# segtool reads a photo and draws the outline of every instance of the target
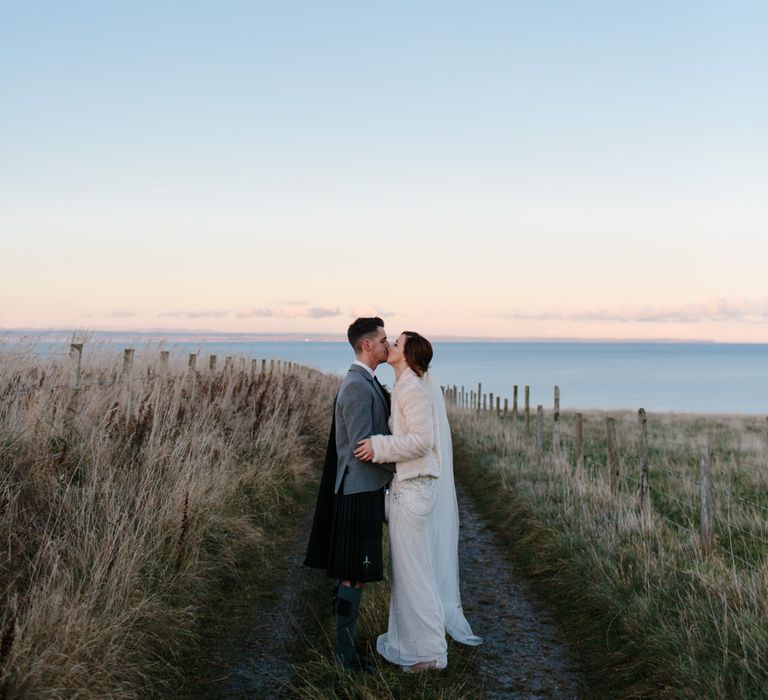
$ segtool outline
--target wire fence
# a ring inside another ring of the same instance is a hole
[[[95,361],[87,370],[83,366],[83,343],[72,343],[65,360],[46,364],[42,367],[34,362],[21,364],[6,353],[0,353],[0,416],[9,412],[27,411],[46,402],[61,403],[62,411],[52,413],[52,417],[66,434],[74,428],[76,416],[85,410],[84,397],[90,396],[93,391],[114,391],[114,404],[110,414],[118,407],[128,421],[136,417],[142,403],[136,399],[143,390],[157,391],[171,383],[188,393],[189,400],[194,401],[197,388],[223,381],[233,387],[239,382],[283,381],[295,376],[312,377],[319,382],[323,378],[332,379],[318,370],[299,363],[273,358],[250,358],[226,356],[221,365],[216,354],[208,355],[205,369],[199,369],[198,359],[199,353],[188,353],[184,366],[177,362],[171,363],[170,351],[161,350],[158,354],[147,352],[141,356],[142,364],[138,369],[134,366],[135,348],[125,348],[115,364],[108,349],[100,348]]]
[[[133,348],[126,348],[123,352],[123,369],[116,371],[114,367],[100,367],[90,372],[91,375],[97,372],[110,376],[110,379],[98,378],[84,381],[82,363],[82,343],[77,350],[74,344],[70,353],[56,353],[63,360],[52,364],[49,372],[59,381],[55,384],[48,384],[44,380],[24,386],[17,386],[24,380],[23,373],[17,370],[13,375],[5,379],[8,383],[4,388],[0,388],[0,397],[9,397],[29,394],[96,387],[122,386],[134,377]],[[197,365],[198,353],[190,353],[184,373],[197,376],[212,375],[218,373],[248,373],[252,376],[267,374],[289,374],[297,372],[321,372],[303,364],[272,358],[235,358],[227,355],[223,366],[219,366],[217,354],[208,355],[208,368],[200,369]],[[168,351],[161,351],[155,362],[150,361],[146,368],[151,377],[164,376],[171,371]],[[0,367],[17,356],[26,359],[32,358],[29,354],[2,352],[0,356]],[[250,359],[250,372],[246,368],[246,359]],[[38,368],[34,366],[25,373],[35,372]],[[69,380],[61,381],[65,375],[69,375]],[[234,359],[239,359],[239,367],[235,364]],[[71,363],[71,367],[66,366],[67,360]],[[0,382],[4,378],[0,374]]]
[[[639,409],[637,427],[627,433],[625,418],[617,431],[614,418],[606,415],[604,430],[597,430],[594,417],[588,423],[582,413],[561,413],[559,388],[555,388],[554,410],[545,412],[540,404],[533,413],[529,404],[519,405],[518,401],[486,396],[451,387],[443,387],[447,402],[454,408],[482,419],[496,418],[503,431],[493,436],[491,444],[501,449],[520,449],[533,456],[554,456],[609,480],[612,491],[630,487],[650,503],[657,503],[653,512],[678,528],[682,525],[660,509],[658,505],[674,506],[687,515],[689,522],[698,519],[700,527],[697,535],[704,550],[714,547],[713,537],[717,527],[741,538],[748,538],[758,546],[768,546],[767,532],[749,530],[734,521],[734,513],[768,514],[768,501],[763,505],[744,494],[734,493],[734,484],[712,483],[711,460],[730,460],[735,466],[756,474],[768,472],[768,422],[765,434],[766,463],[761,465],[756,458],[725,448],[710,452],[708,435],[697,434],[688,441],[648,431],[645,410]],[[104,365],[85,373],[82,367],[83,343],[72,343],[66,361],[57,361],[43,377],[34,378],[16,370],[5,377],[0,372],[0,401],[6,402],[20,396],[46,396],[55,392],[70,391],[74,394],[91,389],[116,387],[130,391],[131,382],[140,377],[155,379],[172,376],[196,380],[201,377],[259,377],[311,372],[322,373],[304,365],[273,358],[242,358],[225,357],[221,366],[215,353],[207,356],[207,368],[198,368],[199,353],[190,353],[180,373],[176,362],[172,372],[169,351],[162,351],[153,357],[147,356],[141,373],[134,369],[135,349],[125,348],[122,354],[122,365]],[[687,473],[666,467],[658,457],[665,452],[674,454],[676,463],[688,465]],[[697,481],[690,478],[690,469],[697,469]],[[9,356],[4,352],[0,357],[1,364]],[[684,493],[692,494],[691,500],[685,500]],[[715,510],[714,495],[718,502]]]
[[[574,474],[579,467],[609,481],[613,492],[623,489],[640,493],[642,504],[651,506],[653,514],[672,527],[693,537],[706,554],[718,548],[734,560],[752,568],[768,554],[768,487],[764,490],[767,500],[763,504],[748,495],[763,492],[754,485],[768,473],[768,418],[750,439],[754,454],[726,444],[727,431],[715,425],[695,425],[691,436],[665,435],[657,424],[653,432],[649,431],[646,412],[640,408],[634,428],[624,411],[618,420],[604,411],[601,415],[577,413],[560,413],[560,388],[554,388],[554,406],[546,412],[540,404],[535,409],[528,403],[529,387],[525,387],[525,404],[518,401],[521,392],[515,386],[512,401],[482,393],[482,383],[477,392],[455,387],[443,387],[447,403],[466,416],[476,416],[478,420],[498,420],[505,428],[504,437],[516,448],[539,459],[542,465],[553,456],[571,462]],[[742,493],[736,483],[726,481],[734,473],[752,475],[747,481],[753,484]],[[717,466],[730,465],[728,474],[720,469],[715,483],[712,474],[712,464]],[[741,555],[747,553],[758,558],[750,562]],[[597,426],[599,419],[606,425],[601,429]]]
[[[116,380],[109,381],[97,380],[89,382],[81,382],[79,386],[75,387],[71,384],[67,384],[47,385],[14,389],[0,390],[0,398],[5,398],[13,396],[36,394],[36,393],[60,391],[96,387],[103,388],[118,385],[122,383]]]

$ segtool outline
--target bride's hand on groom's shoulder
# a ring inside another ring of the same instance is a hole
[[[372,442],[370,438],[367,438],[362,440],[358,441],[358,446],[353,453],[356,458],[362,461],[373,461],[373,453]]]

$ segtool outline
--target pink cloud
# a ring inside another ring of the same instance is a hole
[[[722,322],[759,323],[768,320],[768,302],[733,302],[726,300],[720,300],[713,302],[675,307],[612,309],[565,310],[557,309],[535,311],[513,310],[500,315],[504,318],[519,320],[546,321],[580,321],[652,323],[673,323],[682,324],[708,322]]]
[[[158,317],[173,317],[193,319],[202,318],[222,318],[228,316],[230,312],[225,310],[173,310],[158,314]]]
[[[256,307],[239,311],[235,314],[237,318],[243,319],[250,318],[309,318],[316,319],[330,317],[340,316],[342,312],[339,308],[332,308],[316,307],[304,308],[296,306],[292,306],[288,308],[272,307]]]

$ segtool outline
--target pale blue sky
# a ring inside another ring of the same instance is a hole
[[[716,337],[733,340],[768,340],[768,213],[765,194],[768,183],[768,4],[755,2],[475,2],[151,2],[3,2],[0,7],[0,197],[4,281],[0,281],[0,326],[169,327],[206,327],[224,330],[334,330],[360,309],[378,309],[432,332],[514,336]]]

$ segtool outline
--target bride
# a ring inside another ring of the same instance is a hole
[[[396,473],[391,484],[389,530],[392,567],[392,591],[387,632],[377,639],[377,650],[386,659],[408,671],[445,668],[447,664],[446,632],[458,642],[469,645],[481,644],[482,639],[474,635],[464,615],[460,601],[458,559],[458,510],[453,477],[451,436],[441,389],[428,369],[433,353],[430,341],[416,333],[405,330],[391,347],[387,361],[395,369],[396,383],[392,395],[391,436],[376,435],[360,442],[355,454],[359,459],[376,462],[397,462]]]

